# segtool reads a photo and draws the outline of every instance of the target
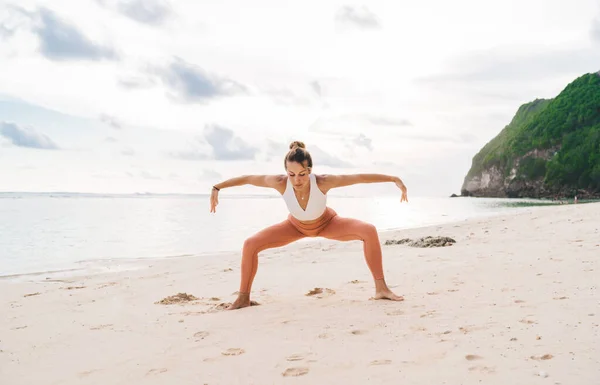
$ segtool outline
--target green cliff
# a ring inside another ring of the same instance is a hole
[[[472,164],[461,189],[461,196],[513,197],[546,197],[561,196],[600,197],[600,73],[583,75],[567,85],[559,95],[552,99],[537,99],[520,107],[511,122],[473,157]]]

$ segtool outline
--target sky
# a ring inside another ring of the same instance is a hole
[[[0,0],[0,191],[131,193],[209,193],[211,185],[242,174],[277,174],[285,172],[282,163],[290,141],[301,140],[313,156],[315,174],[379,173],[398,176],[406,183],[410,196],[446,196],[459,192],[474,155],[509,123],[520,105],[538,98],[554,98],[566,85],[583,74],[600,70],[600,0],[489,0],[444,0],[347,2],[343,1],[233,0],[208,1],[190,0]],[[395,186],[389,183],[348,187],[338,194],[400,194]],[[247,185],[225,193],[269,193],[262,189]]]

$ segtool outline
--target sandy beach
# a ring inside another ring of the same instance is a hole
[[[262,252],[252,298],[259,305],[236,311],[223,311],[227,303],[234,300],[239,281],[239,253],[133,261],[136,270],[61,278],[36,275],[0,280],[0,381],[1,385],[140,384],[405,384],[557,384],[600,385],[600,219],[600,203],[533,207],[524,212],[403,231],[381,233],[386,279],[393,291],[406,297],[404,302],[372,301],[373,285],[358,242],[302,242]],[[403,244],[385,245],[385,241],[441,235],[456,240],[452,246],[423,248]]]

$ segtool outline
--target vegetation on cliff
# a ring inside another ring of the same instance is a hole
[[[496,166],[508,177],[519,159],[515,180],[543,180],[543,186],[545,190],[554,192],[584,190],[600,194],[600,77],[598,73],[582,75],[568,85],[559,95],[552,99],[537,99],[520,107],[511,122],[476,154],[466,179],[479,175],[484,170]],[[538,156],[538,152],[544,152],[550,156]]]

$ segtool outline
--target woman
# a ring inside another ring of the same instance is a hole
[[[284,160],[284,166],[288,175],[250,175],[233,178],[213,186],[210,200],[211,206],[210,212],[214,212],[218,203],[218,192],[224,188],[250,184],[255,186],[273,188],[281,194],[290,212],[287,219],[260,231],[246,240],[243,246],[241,268],[241,280],[238,298],[228,309],[237,309],[250,306],[250,297],[251,287],[258,268],[258,253],[266,249],[280,247],[305,237],[321,237],[341,241],[362,240],[365,258],[375,283],[375,299],[387,299],[401,302],[404,298],[395,294],[389,289],[384,279],[381,247],[377,231],[374,225],[355,219],[339,217],[335,211],[327,206],[327,194],[331,189],[360,183],[393,182],[402,190],[401,202],[407,201],[407,190],[400,178],[378,174],[330,175],[316,175],[312,173],[312,159],[303,142],[293,141]]]

